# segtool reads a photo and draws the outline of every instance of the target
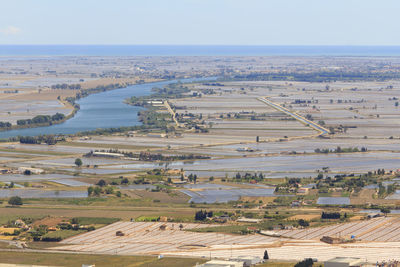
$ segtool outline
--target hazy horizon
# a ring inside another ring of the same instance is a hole
[[[163,1],[159,0],[139,1],[118,0],[111,2],[104,0],[70,1],[30,0],[4,0],[2,4],[2,12],[0,18],[0,44],[20,45],[196,45],[297,46],[400,46],[400,36],[396,34],[400,19],[397,15],[397,10],[400,10],[400,2],[392,0],[376,1],[371,0],[303,1],[288,0],[252,1],[226,0],[179,0]]]

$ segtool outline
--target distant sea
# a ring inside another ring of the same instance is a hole
[[[400,56],[400,46],[242,46],[210,45],[0,45],[0,56]]]

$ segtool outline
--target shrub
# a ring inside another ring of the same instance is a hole
[[[10,198],[8,202],[11,205],[23,205],[23,203],[22,198],[17,196],[14,196]]]

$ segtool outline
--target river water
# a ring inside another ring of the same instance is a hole
[[[33,128],[20,129],[0,132],[0,138],[7,138],[17,136],[34,136],[46,134],[72,134],[83,131],[94,130],[100,128],[107,128],[140,125],[137,113],[144,108],[124,104],[124,100],[133,96],[143,96],[151,94],[151,89],[155,87],[162,87],[168,84],[178,82],[175,80],[166,81],[143,84],[134,85],[119,89],[93,94],[81,99],[77,102],[80,106],[80,110],[76,113],[74,117],[63,123],[49,126]],[[201,78],[197,79],[182,79],[181,82],[188,82],[214,79],[212,78]]]

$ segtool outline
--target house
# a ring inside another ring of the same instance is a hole
[[[364,261],[359,258],[343,257],[336,257],[332,259],[324,262],[324,266],[327,267],[355,267],[364,266]]]
[[[233,261],[221,260],[211,260],[201,265],[197,265],[197,267],[242,267],[244,266],[244,262]]]
[[[120,153],[114,153],[104,152],[96,151],[92,153],[93,156],[100,157],[105,157],[116,158],[120,158],[124,157],[124,154]]]

